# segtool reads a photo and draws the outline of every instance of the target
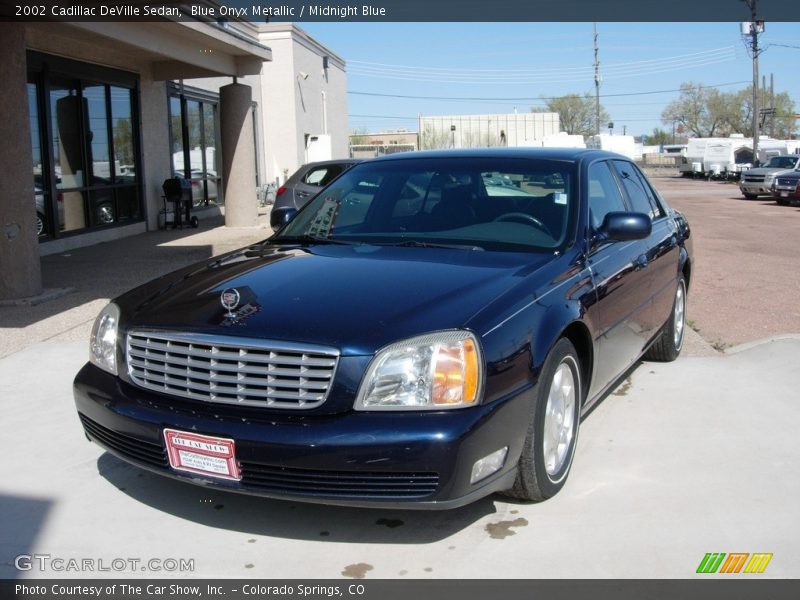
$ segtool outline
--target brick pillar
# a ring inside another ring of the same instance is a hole
[[[17,23],[0,23],[0,79],[3,89],[0,95],[0,225],[0,299],[4,300],[34,296],[42,293],[42,285],[38,237],[36,233],[34,191],[31,156],[32,151],[27,92],[27,75],[24,25]]]

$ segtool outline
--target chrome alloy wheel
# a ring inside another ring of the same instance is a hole
[[[578,389],[577,372],[577,365],[571,357],[567,356],[558,367],[553,377],[551,384],[544,416],[543,447],[543,453],[546,472],[552,478],[560,472],[569,458],[573,438],[575,434],[577,414],[576,406]]]
[[[685,285],[680,281],[676,294],[673,318],[673,342],[676,350],[681,350],[685,324]]]

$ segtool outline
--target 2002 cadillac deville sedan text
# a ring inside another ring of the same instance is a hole
[[[190,482],[264,496],[337,504],[451,509],[497,491],[531,501],[551,497],[564,486],[575,451],[580,418],[640,356],[672,361],[682,349],[687,288],[693,271],[690,232],[684,216],[668,207],[637,166],[621,156],[595,150],[501,150],[405,153],[361,163],[339,177],[295,215],[287,208],[284,227],[266,241],[168,275],[118,297],[101,312],[92,331],[90,362],[77,375],[74,386],[77,409],[87,436],[116,456],[138,466]]]

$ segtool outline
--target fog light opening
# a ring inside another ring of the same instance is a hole
[[[480,459],[474,463],[470,480],[470,485],[484,479],[502,468],[505,462],[508,450],[508,445]]]

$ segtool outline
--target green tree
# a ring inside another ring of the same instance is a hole
[[[727,133],[722,129],[727,129],[729,120],[728,109],[723,95],[716,89],[693,82],[686,82],[681,85],[681,90],[679,98],[669,103],[662,113],[662,121],[666,124],[680,123],[687,132],[697,137],[711,137]]]
[[[589,136],[597,133],[595,97],[587,93],[582,96],[575,94],[569,94],[555,98],[546,99],[544,107],[538,107],[532,108],[532,112],[554,112],[559,114],[560,129],[569,134]],[[600,110],[600,118],[601,130],[603,124],[609,121],[609,115],[601,105]]]
[[[752,86],[737,91],[725,93],[698,83],[688,82],[681,85],[681,92],[679,98],[668,105],[662,113],[662,123],[670,125],[677,123],[682,125],[686,132],[698,137],[726,136],[737,132],[749,137],[753,135],[752,120]],[[775,108],[775,114],[766,118],[761,132],[779,138],[788,138],[794,133],[795,123],[795,106],[788,93],[782,92],[771,98],[767,90],[759,90],[759,107]]]
[[[359,129],[353,129],[350,134],[349,139],[349,143],[351,146],[358,145],[365,145],[369,143],[369,138],[365,136],[368,132],[367,127],[362,127]]]
[[[651,134],[647,136],[647,145],[665,145],[673,143],[672,133],[657,127],[653,129]]]
[[[759,108],[764,109],[774,108],[774,115],[766,115],[760,128],[760,132],[779,139],[785,139],[791,137],[795,132],[795,106],[789,94],[785,92],[778,93],[771,97],[768,90],[759,89]],[[732,95],[729,119],[733,131],[741,133],[748,137],[753,135],[752,120],[752,85]]]

